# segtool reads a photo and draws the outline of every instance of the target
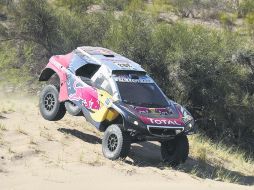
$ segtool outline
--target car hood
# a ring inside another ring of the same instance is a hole
[[[175,104],[170,104],[168,107],[164,108],[154,108],[142,107],[138,106],[128,105],[129,110],[132,110],[135,114],[143,123],[148,125],[169,126],[185,126],[184,122],[182,120],[182,114]]]

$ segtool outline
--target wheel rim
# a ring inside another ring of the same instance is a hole
[[[49,93],[44,97],[44,106],[47,111],[50,111],[54,108],[55,104],[55,98],[53,94]]]
[[[116,150],[118,143],[118,139],[116,135],[115,134],[111,134],[108,139],[108,149],[112,152]]]

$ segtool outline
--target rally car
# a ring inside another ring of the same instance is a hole
[[[130,149],[131,143],[143,141],[159,141],[161,144],[161,153],[163,161],[175,166],[183,162],[187,159],[189,151],[189,147],[187,135],[193,133],[194,129],[194,120],[190,113],[183,107],[169,99],[165,95],[154,81],[140,65],[112,51],[105,48],[85,46],[79,47],[69,54],[63,55],[57,55],[50,58],[49,62],[41,74],[39,80],[42,81],[47,81],[53,76],[57,76],[58,80],[57,84],[45,86],[40,95],[40,102],[39,106],[41,115],[47,120],[52,121],[59,120],[64,117],[66,110],[70,114],[75,116],[82,115],[94,126],[100,131],[104,133],[102,144],[102,152],[106,158],[113,160],[126,157]]]

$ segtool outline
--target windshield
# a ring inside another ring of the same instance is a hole
[[[142,106],[151,108],[168,107],[168,103],[167,101],[157,86],[153,83],[141,83],[121,82],[117,82],[118,87],[120,92],[120,96],[121,96],[123,102],[129,104],[137,106]]]

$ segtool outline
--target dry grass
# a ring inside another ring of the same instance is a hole
[[[12,154],[16,152],[10,147],[8,147],[8,151],[11,155]]]
[[[199,134],[189,137],[190,143],[190,155],[191,159],[193,159],[191,164],[187,162],[179,167],[180,169],[199,177],[212,179],[222,181],[237,183],[244,184],[245,176],[254,176],[254,161],[249,157],[247,157],[245,153],[236,148],[228,147],[221,143],[215,144],[210,140]]]
[[[5,114],[7,114],[15,112],[15,106],[13,102],[9,101],[1,101],[0,104],[1,102],[0,113]]]
[[[227,146],[221,143],[215,144],[206,138],[205,138],[200,135],[195,135],[190,137],[191,149],[191,155],[195,158],[197,158],[207,162],[210,162],[218,165],[222,165],[225,167],[227,167],[246,174],[254,174],[254,160],[247,156],[244,152],[239,150],[239,149],[231,147],[227,147]]]
[[[82,151],[81,156],[83,156],[83,163],[87,164],[91,166],[103,166],[103,162],[104,164],[102,157],[100,153],[99,153],[95,150],[92,152],[96,155],[95,156],[92,160],[86,161],[84,159],[84,154]]]
[[[30,139],[29,144],[33,145],[37,145],[37,143],[33,137],[30,137]]]
[[[17,132],[24,135],[28,135],[28,133],[23,129],[19,126],[17,129]]]
[[[5,144],[3,139],[2,138],[0,133],[0,146],[3,146]]]
[[[79,156],[79,160],[81,163],[84,162],[84,152],[82,150]]]
[[[5,125],[1,123],[0,124],[0,132],[7,131],[7,129]]]
[[[49,141],[54,141],[55,140],[53,136],[50,132],[45,132],[41,131],[40,134],[40,136],[45,138]]]
[[[4,145],[3,134],[4,131],[7,131],[6,127],[4,127],[6,126],[0,123],[0,145]]]

